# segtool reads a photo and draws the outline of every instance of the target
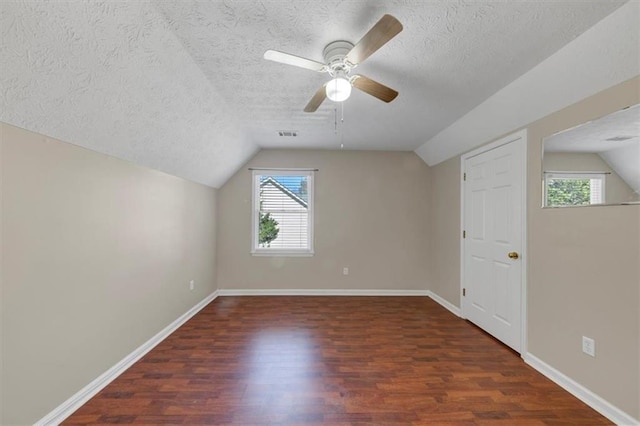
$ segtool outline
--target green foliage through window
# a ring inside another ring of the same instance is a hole
[[[308,193],[307,184],[307,180],[306,178],[300,181],[300,185],[298,189],[297,194],[300,198],[306,202],[308,202]]]
[[[259,230],[259,244],[269,247],[271,242],[277,238],[279,232],[278,223],[275,219],[271,217],[271,213],[260,213]]]
[[[589,205],[591,202],[591,190],[590,179],[555,179],[547,179],[547,206],[570,206]]]

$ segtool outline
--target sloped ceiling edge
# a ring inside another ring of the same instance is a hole
[[[624,5],[541,63],[502,89],[414,151],[428,164],[432,166],[480,146],[605,89],[640,75],[640,31],[640,2],[633,1]]]

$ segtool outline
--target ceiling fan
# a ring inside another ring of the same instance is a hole
[[[398,92],[384,85],[359,74],[350,75],[351,71],[381,47],[403,30],[402,24],[394,17],[387,14],[382,17],[365,35],[359,42],[354,45],[347,41],[339,40],[328,44],[323,51],[324,63],[282,52],[268,49],[264,54],[264,59],[308,69],[314,71],[327,73],[333,78],[316,92],[305,108],[304,112],[315,112],[326,98],[336,102],[342,102],[350,96],[352,86],[387,103],[392,101],[397,97]]]

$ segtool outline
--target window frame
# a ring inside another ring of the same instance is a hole
[[[314,170],[308,169],[266,169],[252,169],[252,211],[251,242],[251,255],[256,256],[310,257],[314,255],[314,187],[315,175]],[[284,248],[259,247],[259,230],[260,206],[259,202],[260,196],[260,176],[307,176],[307,248],[300,249]]]
[[[607,179],[606,178],[607,172],[590,172],[568,171],[550,171],[543,173],[544,177],[543,181],[544,201],[544,207],[554,208],[561,207],[577,207],[592,206],[605,205],[606,196],[605,192]],[[590,193],[590,203],[581,205],[561,205],[555,206],[549,205],[548,192],[549,180],[555,179],[594,180],[600,180],[600,193],[601,203],[593,203],[593,194]]]

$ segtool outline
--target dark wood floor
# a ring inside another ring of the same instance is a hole
[[[159,424],[345,424],[505,424],[578,424],[582,425],[609,424],[607,420],[525,364],[518,355],[469,323],[456,317],[426,297],[280,297],[220,297],[159,345],[69,418],[65,424],[118,423]]]

